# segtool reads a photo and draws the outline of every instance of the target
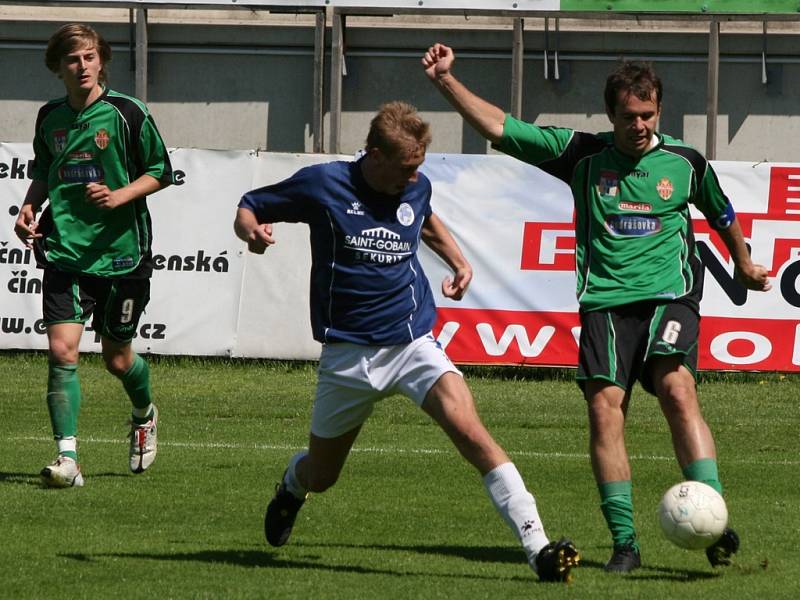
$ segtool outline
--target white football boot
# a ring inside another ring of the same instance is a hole
[[[80,466],[71,458],[65,456],[59,455],[52,463],[41,470],[40,475],[42,481],[45,486],[55,488],[80,487],[84,485],[84,479],[80,471]]]
[[[144,424],[131,423],[129,455],[129,462],[130,470],[135,473],[141,473],[150,467],[155,459],[157,451],[157,432],[158,410],[154,405],[152,417]]]

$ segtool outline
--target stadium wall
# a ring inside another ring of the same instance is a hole
[[[150,9],[149,14],[148,103],[169,146],[229,150],[255,148],[275,152],[311,152],[312,146],[314,15],[280,14],[254,10],[216,11]],[[605,75],[619,57],[653,59],[666,87],[661,128],[703,150],[706,134],[708,19],[665,21],[621,15],[616,19],[559,18],[557,31],[555,19],[525,19],[522,117],[532,121],[594,131],[608,128],[601,98]],[[457,49],[457,75],[481,95],[508,109],[511,103],[512,18],[508,17],[406,16],[388,17],[347,16],[345,34],[345,75],[342,79],[341,151],[350,153],[361,147],[370,117],[381,102],[400,98],[414,103],[433,124],[433,152],[488,154],[491,150],[440,97],[423,76],[419,63],[422,50],[439,40]],[[796,142],[800,129],[796,98],[800,96],[799,22],[771,20],[766,28],[759,20],[722,22],[716,159],[723,160],[800,161]],[[109,38],[114,48],[111,85],[122,92],[133,93],[135,85],[128,9],[41,7],[0,4],[0,70],[26,76],[10,78],[0,87],[1,139],[7,142],[30,142],[37,106],[62,93],[61,83],[44,68],[42,55],[47,38],[59,24],[73,19],[91,22]],[[325,151],[330,127],[330,53],[325,58],[323,93]],[[330,48],[330,22],[325,47]]]

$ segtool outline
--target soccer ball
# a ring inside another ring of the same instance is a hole
[[[727,524],[728,514],[725,502],[721,495],[709,485],[695,481],[685,481],[671,487],[663,496],[658,508],[658,516],[661,528],[666,538],[679,547],[692,550],[704,549],[710,546],[720,538]]]

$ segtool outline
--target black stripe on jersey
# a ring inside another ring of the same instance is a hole
[[[37,117],[36,122],[36,130],[38,131],[43,122],[50,113],[66,104],[66,96],[65,98],[58,100],[50,102],[40,107]]]
[[[699,305],[702,297],[704,277],[704,265],[698,254],[692,221],[687,213],[688,224],[686,241],[688,254],[688,264],[692,281],[691,287],[682,298],[683,302],[699,312]]]
[[[553,159],[536,164],[537,167],[569,184],[573,178],[574,170],[580,161],[588,156],[600,153],[610,145],[594,134],[575,131],[566,147],[559,156]]]
[[[705,157],[696,150],[690,147],[676,145],[664,144],[662,147],[663,150],[680,156],[686,160],[691,166],[695,175],[695,187],[691,194],[694,195],[701,184],[708,168],[708,162]]]
[[[585,214],[581,215],[576,215],[576,226],[583,218],[584,228],[584,240],[586,240],[582,274],[583,278],[583,284],[581,288],[577,293],[579,301],[588,285],[590,267],[592,260],[591,227],[591,210],[588,202],[583,202]],[[587,199],[592,197],[590,179],[589,175],[591,160],[583,160],[575,166],[582,170],[581,176],[583,177],[584,195]],[[576,213],[579,207],[577,202],[575,202]],[[578,180],[578,174],[576,173],[574,178]],[[576,269],[580,266],[576,263]]]
[[[705,157],[696,150],[686,146],[665,144],[661,147],[666,151],[679,155],[688,161],[691,165],[696,174],[698,182],[702,181],[705,175],[708,164],[708,162]]]
[[[53,156],[45,139],[44,133],[42,130],[43,124],[47,117],[54,111],[60,108],[66,104],[67,99],[66,97],[60,100],[50,102],[40,107],[38,112],[35,127],[36,135],[42,136],[42,141],[45,141],[44,148],[48,154],[49,161],[53,160]],[[34,167],[36,162],[36,157],[34,157]]]
[[[106,94],[103,100],[114,106],[122,118],[124,123],[125,145],[128,160],[132,160],[135,167],[134,172],[129,174],[130,181],[133,181],[145,173],[145,169],[140,157],[139,142],[142,126],[147,116],[145,112],[133,101],[127,98],[119,96]]]

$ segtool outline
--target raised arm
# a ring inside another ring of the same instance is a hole
[[[473,93],[457,80],[451,72],[455,57],[452,49],[440,43],[436,43],[427,50],[422,59],[425,74],[448,101],[462,116],[465,120],[483,136],[493,143],[498,142],[502,137],[505,118],[505,112],[498,107],[484,100]]]
[[[442,292],[445,297],[461,301],[472,279],[472,268],[462,253],[456,242],[444,224],[434,212],[426,220],[421,232],[424,243],[434,251],[454,271],[454,276],[445,278],[442,283]]]
[[[769,291],[772,286],[769,280],[767,269],[761,265],[753,263],[747,248],[738,220],[734,219],[730,226],[724,229],[718,229],[717,231],[731,254],[734,262],[736,278],[747,288],[758,291]]]

